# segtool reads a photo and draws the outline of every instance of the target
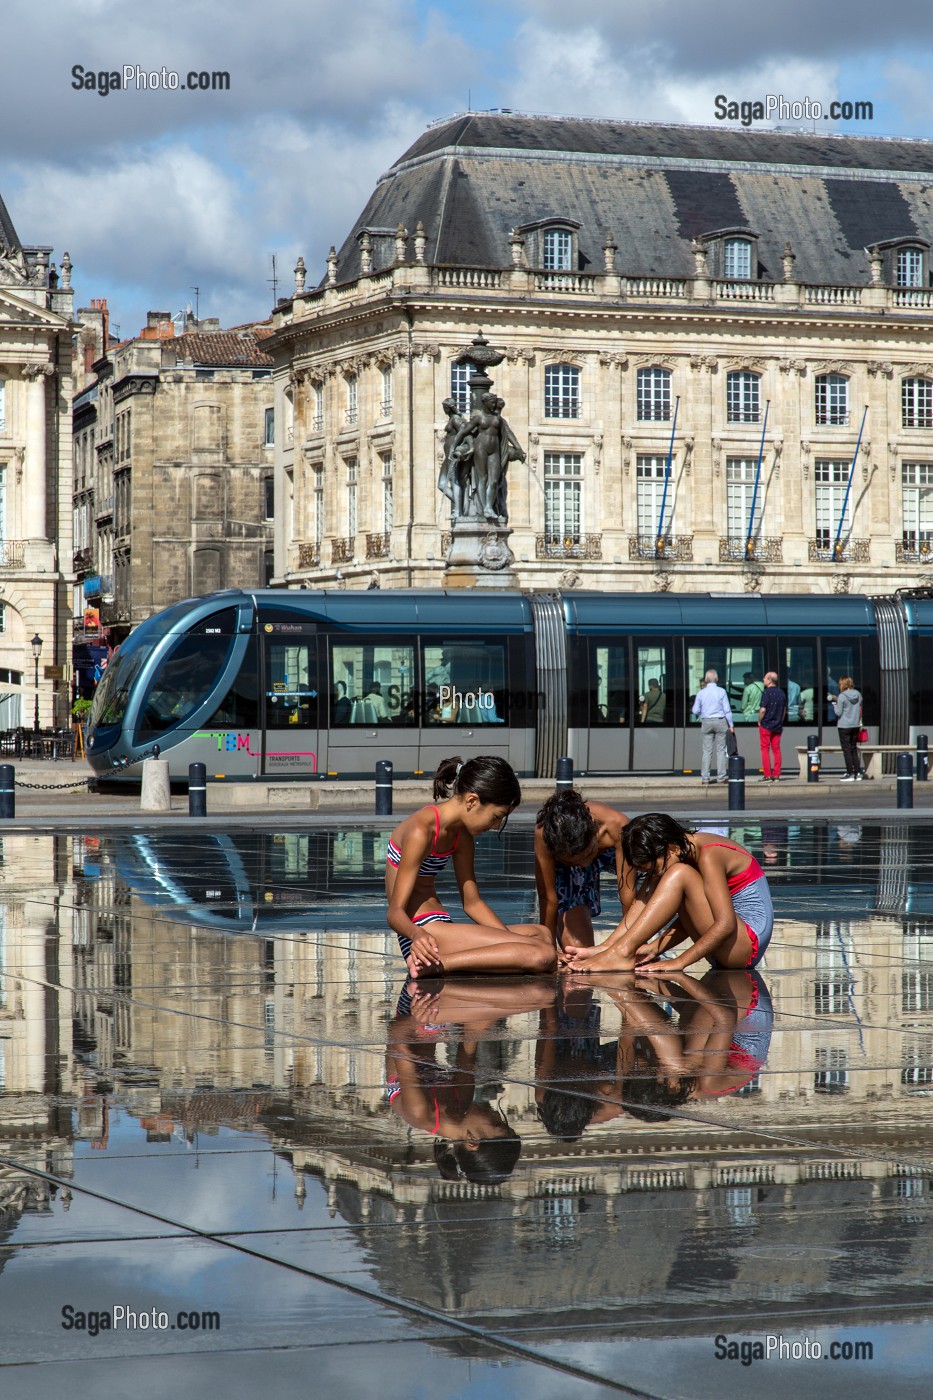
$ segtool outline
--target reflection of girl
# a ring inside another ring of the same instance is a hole
[[[424,807],[404,820],[392,834],[387,847],[386,882],[389,924],[395,931],[412,977],[455,971],[480,972],[539,972],[551,970],[555,963],[555,944],[548,930],[539,924],[505,925],[479,895],[474,870],[475,837],[488,830],[503,829],[509,814],[522,798],[516,774],[502,758],[484,755],[464,763],[456,757],[442,761],[434,778],[435,805]],[[452,858],[465,913],[473,923],[455,923],[439,900],[434,879]]]
[[[610,871],[618,887],[623,869],[621,833],[628,820],[626,816],[603,803],[585,801],[577,790],[570,789],[554,793],[539,811],[535,833],[535,875],[539,901],[539,917],[555,938],[563,944],[565,932],[570,943],[591,947],[594,940],[592,919],[601,914],[600,871]]]
[[[523,979],[518,983],[497,981],[479,986],[474,983],[409,984],[400,998],[397,1019],[389,1026],[386,1060],[386,1100],[407,1124],[437,1137],[433,1154],[442,1177],[491,1184],[507,1179],[520,1156],[521,1142],[499,1109],[474,1101],[476,1052],[480,1037],[509,1013],[541,1008],[554,1002],[554,982]],[[438,1063],[436,1036],[446,1032],[452,1019],[464,1025],[452,1065]]]
[[[741,967],[757,965],[766,950],[773,929],[773,908],[767,880],[756,859],[744,847],[705,831],[690,833],[667,814],[653,813],[638,818],[623,829],[622,845],[625,868],[621,890],[625,914],[619,926],[599,948],[569,948],[565,954],[568,964],[583,971],[637,969],[644,974],[663,974],[682,970],[705,957],[718,966]],[[659,961],[661,953],[689,939],[691,948],[672,959]]]

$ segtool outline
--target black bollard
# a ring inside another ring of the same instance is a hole
[[[572,758],[567,756],[558,757],[556,768],[556,776],[555,787],[558,792],[572,788],[574,783],[574,762]]]
[[[916,741],[916,781],[927,781],[929,768],[928,747],[928,735],[918,733]]]
[[[911,754],[898,754],[896,761],[896,805],[898,809],[908,809],[913,807],[913,759]]]
[[[206,764],[197,762],[191,762],[188,768],[188,784],[189,816],[196,817],[205,817],[207,813],[206,794]]]
[[[819,736],[815,734],[810,734],[807,739],[807,783],[815,783],[819,781],[820,769]]]
[[[739,754],[729,757],[728,764],[728,811],[745,811],[745,758]]]
[[[15,766],[7,764],[0,765],[0,818],[15,818]]]
[[[375,764],[375,815],[391,815],[393,810],[393,765],[391,761],[381,760]]]

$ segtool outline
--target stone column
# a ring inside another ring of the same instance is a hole
[[[53,365],[47,364],[26,366],[23,372],[27,387],[26,424],[26,446],[23,491],[23,533],[27,540],[47,540],[47,474],[46,457],[47,435],[46,412],[46,381],[53,372]]]

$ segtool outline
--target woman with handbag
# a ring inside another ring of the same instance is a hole
[[[830,698],[837,717],[837,728],[841,747],[846,767],[846,775],[841,781],[861,781],[863,777],[858,749],[862,720],[862,695],[855,687],[851,676],[842,676],[839,682],[839,694]]]

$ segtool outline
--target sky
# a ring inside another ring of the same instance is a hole
[[[125,338],[138,332],[149,308],[178,313],[190,302],[226,326],[266,317],[273,303],[272,259],[275,255],[278,296],[291,292],[296,258],[303,255],[311,286],[324,274],[328,247],[342,244],[379,177],[432,121],[464,111],[505,107],[528,113],[728,125],[716,116],[716,99],[762,103],[769,94],[793,102],[872,102],[872,121],[817,122],[817,130],[933,138],[933,11],[913,0],[850,0],[846,7],[794,0],[766,8],[740,0],[652,0],[590,0],[582,13],[564,0],[356,0],[344,5],[324,0],[163,0],[149,7],[109,0],[6,0],[0,56],[0,191],[21,241],[71,253],[77,307],[106,296],[114,329]],[[148,90],[135,82],[135,70],[180,74],[176,90]],[[188,72],[230,74],[227,90],[185,90]],[[125,65],[134,70],[131,85],[104,93],[98,74],[122,73]]]

